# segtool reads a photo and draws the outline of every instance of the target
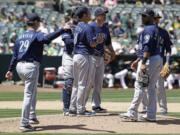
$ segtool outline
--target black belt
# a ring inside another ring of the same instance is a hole
[[[101,54],[93,54],[94,56],[103,57],[103,55]]]
[[[38,63],[36,62],[40,63],[38,61],[32,60],[21,60],[18,62],[22,62],[26,63],[24,62],[31,63],[36,63],[34,62]]]

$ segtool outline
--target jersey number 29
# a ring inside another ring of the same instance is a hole
[[[29,47],[30,43],[29,40],[24,40],[26,41],[20,41],[20,46],[19,51],[20,53],[25,52],[26,52]]]

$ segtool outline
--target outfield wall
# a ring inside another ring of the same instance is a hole
[[[62,57],[60,56],[44,56],[42,62],[40,69],[40,73],[39,82],[42,83],[43,73],[44,66],[45,67],[55,67],[57,70],[60,65],[61,65]],[[137,58],[136,57],[135,55],[120,55],[118,56],[117,56],[115,61],[113,61],[110,65],[113,74],[121,70],[122,68],[123,63],[126,61],[131,61]],[[11,59],[11,55],[0,55],[0,82],[4,81],[5,79],[5,74],[8,69],[8,65],[9,65]],[[171,63],[175,63],[174,62],[177,64],[175,72],[180,72],[180,56],[173,56],[171,59]],[[13,80],[16,81],[20,80],[16,72],[15,72]]]

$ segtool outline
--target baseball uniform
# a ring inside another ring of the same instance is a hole
[[[21,79],[25,82],[24,97],[22,109],[22,115],[20,125],[20,127],[25,127],[29,126],[29,120],[34,119],[36,119],[36,112],[35,114],[36,106],[36,100],[37,86],[39,74],[39,67],[42,59],[43,51],[43,46],[44,44],[48,44],[54,39],[64,32],[64,30],[60,29],[54,32],[47,35],[41,32],[39,32],[34,29],[27,29],[23,34],[19,36],[15,43],[14,51],[11,62],[9,67],[9,71],[12,71],[16,68],[18,74]],[[28,23],[32,23],[34,21],[40,21],[39,17],[36,13],[32,13],[27,15]]]

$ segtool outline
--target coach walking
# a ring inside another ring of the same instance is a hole
[[[65,29],[60,29],[54,32],[47,35],[36,30],[39,28],[41,19],[40,18],[36,13],[29,13],[31,14],[27,14],[26,18],[27,30],[21,35],[16,40],[13,54],[9,68],[5,76],[6,78],[10,80],[13,76],[13,71],[16,67],[17,72],[19,76],[25,83],[24,93],[24,97],[22,109],[22,116],[20,124],[20,130],[24,131],[31,131],[36,130],[29,124],[39,124],[39,122],[36,116],[36,100],[37,86],[39,74],[39,67],[42,59],[43,51],[43,45],[45,44],[49,44],[52,40],[56,38],[63,33],[64,33]]]

